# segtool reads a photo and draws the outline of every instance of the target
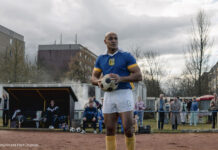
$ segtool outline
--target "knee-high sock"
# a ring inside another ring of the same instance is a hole
[[[126,137],[125,135],[125,139],[127,150],[135,150],[135,141],[136,139],[134,134],[132,137]]]
[[[106,150],[116,150],[116,137],[114,136],[106,136]]]

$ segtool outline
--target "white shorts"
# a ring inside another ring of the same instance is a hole
[[[133,94],[131,89],[119,89],[121,90],[117,90],[110,92],[105,92],[104,95],[103,108],[103,112],[104,114],[108,114],[117,112],[119,113],[123,112],[132,111],[134,110],[134,103]]]

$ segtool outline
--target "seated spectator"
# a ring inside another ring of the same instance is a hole
[[[92,97],[90,97],[89,96],[88,101],[84,106],[84,108],[85,110],[88,106],[89,108],[89,103],[92,102],[93,102],[93,107],[97,108],[96,107],[96,103],[95,105],[94,101]]]
[[[97,108],[94,107],[94,103],[95,102],[91,101],[89,102],[89,106],[85,108],[85,110],[83,114],[83,129],[81,133],[84,133],[82,134],[86,133],[86,130],[88,123],[91,123],[94,130],[95,135],[97,133],[96,130],[97,117],[98,113]]]
[[[17,121],[18,122],[18,126],[17,127],[20,128],[21,128],[21,124],[22,124],[24,120],[24,116],[22,115],[21,110],[17,108],[14,112],[12,118],[12,122],[15,122],[14,126],[13,124],[12,127],[16,127],[16,125]]]
[[[49,126],[50,129],[54,129],[55,123],[57,121],[59,112],[59,107],[54,105],[56,104],[55,103],[53,99],[52,101],[51,99],[50,104],[46,111],[46,116],[47,122]]]
[[[59,127],[61,130],[62,128],[64,132],[65,131],[68,130],[69,126],[68,128],[67,120],[67,116],[61,115],[63,116],[59,116],[58,119]]]

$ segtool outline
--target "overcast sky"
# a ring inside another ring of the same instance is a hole
[[[58,44],[60,41],[60,36],[62,32],[63,44],[70,44],[75,43],[75,34],[78,34],[78,42],[98,55],[104,52],[106,48],[103,42],[104,34],[109,31],[117,32],[119,37],[119,47],[126,51],[134,47],[139,47],[143,50],[153,50],[158,51],[167,62],[168,69],[169,69],[175,74],[179,74],[184,66],[184,61],[183,52],[186,48],[190,36],[189,35],[191,28],[191,19],[194,18],[199,10],[204,9],[210,18],[211,24],[210,36],[215,41],[211,52],[212,56],[210,61],[210,65],[214,65],[217,61],[218,55],[218,0],[0,0],[0,24],[18,33],[23,35],[26,43],[26,54],[33,58],[37,53],[38,44],[52,44],[56,41]]]

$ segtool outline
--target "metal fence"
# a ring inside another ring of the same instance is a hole
[[[212,129],[212,125],[214,118],[215,120],[215,128],[218,128],[217,123],[217,116],[215,117],[212,116],[212,112],[217,113],[218,111],[210,111],[203,110],[199,111],[193,111],[179,112],[165,111],[161,113],[164,113],[164,119],[163,121],[164,125],[163,130],[167,131],[172,130],[173,130],[172,125],[173,120],[172,119],[174,114],[177,114],[179,118],[180,121],[178,121],[178,126],[177,130],[208,130]],[[154,131],[158,131],[158,121],[160,121],[159,115],[157,115],[161,112],[151,111],[143,111],[142,121],[142,125],[140,122],[140,115],[137,115],[137,113],[133,113],[135,114],[135,119],[137,123],[138,126],[143,126],[150,125],[152,130]],[[76,120],[80,120],[81,125],[82,123],[82,118],[83,110],[76,110],[74,114],[74,119]],[[184,121],[184,122],[181,121],[185,120]],[[195,123],[196,120],[196,125]]]

